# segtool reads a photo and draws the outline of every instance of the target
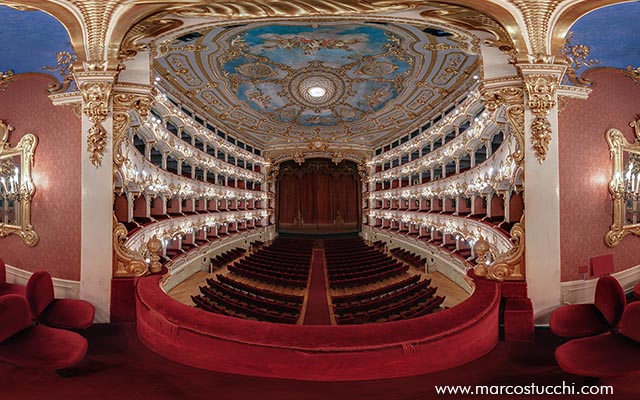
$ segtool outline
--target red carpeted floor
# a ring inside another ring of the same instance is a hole
[[[308,291],[307,304],[303,325],[331,325],[327,295],[325,261],[324,245],[322,240],[315,240],[311,269],[311,279]]]
[[[484,357],[466,365],[437,373],[399,379],[347,382],[313,382],[260,378],[232,375],[191,368],[165,359],[148,350],[138,339],[133,325],[96,325],[83,332],[89,341],[89,353],[74,377],[61,378],[55,372],[24,369],[0,362],[0,399],[5,400],[101,400],[105,399],[126,400],[258,400],[339,400],[343,399],[358,400],[501,399],[554,399],[637,400],[640,396],[640,376],[613,380],[614,396],[445,396],[436,394],[434,385],[557,385],[563,382],[581,384],[585,380],[562,372],[554,361],[553,352],[560,341],[547,331],[537,331],[536,343],[510,343],[500,342],[496,348]]]

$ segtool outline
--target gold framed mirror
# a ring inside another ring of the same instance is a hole
[[[5,237],[11,234],[15,234],[21,237],[26,245],[35,246],[40,238],[31,225],[31,200],[36,190],[32,180],[31,171],[35,149],[39,140],[32,134],[25,134],[14,148],[10,147],[9,134],[14,128],[0,120],[0,237]]]
[[[640,119],[633,121],[628,125],[635,128],[635,139],[630,143],[618,129],[609,129],[606,133],[606,139],[609,145],[611,158],[613,163],[613,175],[608,187],[613,201],[613,222],[605,237],[606,246],[613,247],[619,245],[623,238],[629,234],[640,235]]]

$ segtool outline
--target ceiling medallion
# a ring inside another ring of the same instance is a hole
[[[341,100],[345,92],[345,83],[334,73],[324,70],[312,70],[300,74],[294,77],[291,84],[288,88],[293,99],[305,108],[309,108],[315,112],[318,113],[322,107],[328,107]]]
[[[314,86],[310,88],[307,91],[309,95],[315,98],[320,98],[324,96],[326,92],[326,89],[322,87],[318,86]]]

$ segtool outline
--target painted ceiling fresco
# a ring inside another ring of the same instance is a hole
[[[163,88],[181,100],[196,106],[225,128],[251,138],[264,147],[320,137],[328,141],[360,143],[370,148],[372,144],[401,132],[405,133],[459,96],[475,82],[472,77],[477,71],[477,51],[470,37],[433,28],[387,23],[332,20],[328,22],[255,23],[239,26],[218,26],[186,33],[165,42],[154,65],[157,75],[163,78]]]
[[[63,77],[58,70],[57,63],[58,52],[62,58],[73,55],[69,35],[60,22],[48,14],[38,11],[20,11],[4,6],[0,6],[0,58],[0,71],[13,70],[15,74],[32,72],[53,74],[58,80]]]
[[[569,44],[566,49],[569,56],[578,62],[578,75],[590,68],[611,67],[625,69],[629,66],[636,68],[640,67],[640,34],[637,26],[640,15],[640,2],[628,2],[614,5],[598,9],[580,18],[570,29]]]
[[[306,126],[327,126],[356,121],[364,114],[379,110],[390,100],[395,98],[404,88],[404,82],[411,73],[414,59],[399,47],[399,39],[380,28],[355,25],[323,26],[314,29],[306,26],[278,26],[260,27],[246,31],[232,39],[230,47],[235,52],[221,61],[221,68],[232,83],[232,92],[258,112],[268,114],[272,120],[288,123],[293,122]]]

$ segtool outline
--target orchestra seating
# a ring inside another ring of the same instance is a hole
[[[302,240],[279,238],[273,244],[264,247],[247,257],[228,266],[229,271],[242,277],[280,286],[299,288],[304,288],[307,284],[311,260],[312,240]]]
[[[198,308],[217,313],[247,319],[289,324],[295,324],[299,320],[304,297],[290,294],[277,292],[249,284],[233,278],[234,274],[246,278],[259,281],[268,285],[285,286],[291,288],[306,287],[309,273],[313,240],[296,240],[278,239],[270,246],[263,247],[259,250],[243,259],[228,266],[229,271],[233,274],[228,275],[217,274],[215,279],[207,278],[207,286],[200,287],[201,295],[191,297]]]
[[[354,287],[381,281],[399,275],[408,271],[408,266],[395,260],[391,257],[382,253],[374,248],[366,245],[362,239],[358,238],[351,239],[329,240],[325,241],[325,254],[330,288],[337,288]]]
[[[390,250],[391,254],[397,258],[419,269],[424,268],[426,260],[411,252],[401,248],[395,248]]]
[[[246,253],[246,249],[242,248],[235,248],[225,252],[211,259],[211,266],[212,270],[222,267],[227,264],[241,257]]]
[[[414,275],[386,285],[369,290],[333,296],[332,300],[335,319],[338,324],[359,324],[407,319],[425,315],[437,309],[444,302],[444,297],[434,295],[437,289],[430,286],[431,279],[421,280],[421,275]],[[366,284],[378,284],[386,279],[403,273],[409,270],[407,266],[382,253],[375,247],[367,246],[361,238],[355,239],[331,240],[325,242],[325,248],[329,281],[332,288],[353,287]],[[419,263],[419,258],[408,253],[396,251],[395,254],[401,255],[415,263]]]

